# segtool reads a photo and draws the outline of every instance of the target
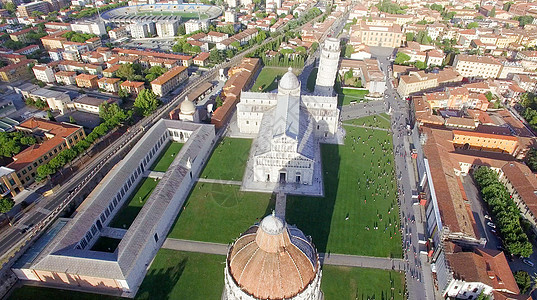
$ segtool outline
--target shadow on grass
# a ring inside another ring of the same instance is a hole
[[[188,258],[184,258],[176,264],[165,269],[152,269],[147,273],[141,286],[136,296],[136,299],[170,299],[173,289],[182,275],[188,262]]]
[[[328,252],[327,246],[339,182],[339,173],[340,163],[339,146],[331,144],[321,144],[321,148],[325,197],[315,197],[287,196],[286,217],[288,223],[295,225],[307,235],[311,236],[314,244],[316,245],[318,252],[323,253]]]

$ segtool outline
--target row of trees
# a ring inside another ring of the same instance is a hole
[[[60,153],[45,164],[38,167],[36,180],[41,181],[47,178],[59,171],[68,163],[75,159],[79,155],[83,153],[100,137],[104,135],[117,126],[130,120],[132,116],[132,112],[121,109],[118,104],[111,104],[103,103],[100,107],[100,116],[102,120],[101,124],[93,129],[93,131],[84,139],[80,141],[73,147],[64,149]]]
[[[96,37],[98,36],[94,34],[80,33],[72,31],[70,31],[66,33],[61,36],[64,37],[68,39],[69,41],[74,42],[83,43],[92,38]]]
[[[32,106],[42,110],[47,109],[49,109],[47,102],[40,99],[34,99],[31,97],[29,97],[25,100],[25,104],[28,106]]]
[[[488,205],[493,216],[500,234],[503,238],[503,241],[507,251],[512,254],[524,257],[528,257],[533,253],[532,244],[529,242],[528,237],[522,228],[520,212],[506,188],[499,180],[497,173],[488,167],[479,167],[473,175],[479,187],[483,199]]]
[[[410,56],[405,53],[401,52],[398,52],[394,61],[395,64],[402,65],[412,65],[417,68],[421,70],[425,70],[427,68],[427,64],[425,62],[417,60],[418,61],[409,62],[411,58]]]
[[[274,56],[268,57],[263,54],[261,58],[265,66],[288,67],[299,68],[303,68],[304,66],[306,55],[292,55],[294,56],[289,55],[279,54]]]
[[[27,146],[32,145],[36,143],[36,139],[34,137],[25,135],[21,132],[18,131],[14,132],[9,133],[5,132],[0,132],[0,155],[6,157],[11,157],[17,154]]]
[[[404,14],[406,13],[405,9],[408,7],[404,6],[401,6],[396,3],[394,3],[390,0],[383,0],[376,5],[375,5],[380,11],[392,14]]]
[[[524,118],[532,128],[532,129],[537,130],[537,94],[532,93],[527,93],[521,94],[519,103],[521,107],[521,113]]]
[[[80,10],[77,13],[71,17],[75,18],[73,19],[79,19],[93,16],[97,14],[98,13],[98,9],[96,8],[85,8]],[[100,8],[99,11],[100,12],[102,13],[109,10],[128,5],[128,1],[123,1],[125,2],[122,2],[110,4]]]

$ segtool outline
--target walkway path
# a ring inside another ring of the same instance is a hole
[[[242,182],[240,181],[225,180],[211,179],[204,178],[200,178],[199,177],[198,182],[215,183],[221,184],[238,185],[242,185]]]
[[[397,259],[377,257],[337,254],[331,254],[319,253],[321,264],[355,267],[371,268],[389,270],[405,271],[405,262],[401,259]],[[224,244],[216,243],[167,238],[161,248],[182,251],[203,253],[221,255],[227,255],[228,249],[228,245]]]
[[[388,129],[377,127],[368,126],[352,124],[347,123],[343,122],[344,127],[345,126],[348,126],[362,128],[378,130],[389,132],[390,130]]]
[[[144,177],[154,178],[158,179],[162,179],[165,174],[165,172],[161,172],[153,171],[147,170],[149,171],[144,172]]]

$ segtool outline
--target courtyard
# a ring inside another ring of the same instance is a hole
[[[344,125],[350,125],[348,124],[354,125],[370,127],[374,127],[386,129],[390,129],[390,116],[385,113],[384,113],[377,115],[373,115],[356,119],[346,121],[342,121]]]
[[[359,90],[344,88],[343,87],[339,93],[338,91],[338,103],[340,106],[343,105],[348,105],[352,102],[366,102],[369,100],[365,100],[365,96],[370,92],[367,90]]]
[[[151,168],[152,171],[161,172],[166,172],[168,168],[171,164],[181,149],[183,145],[183,143],[175,142],[170,142],[166,147],[161,153]]]

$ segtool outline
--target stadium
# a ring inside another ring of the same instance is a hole
[[[106,21],[119,26],[148,21],[155,22],[169,20],[174,20],[185,21],[189,19],[214,19],[222,14],[222,9],[216,6],[200,4],[145,4],[143,5],[129,6],[117,8],[106,12],[102,14],[102,18]]]

